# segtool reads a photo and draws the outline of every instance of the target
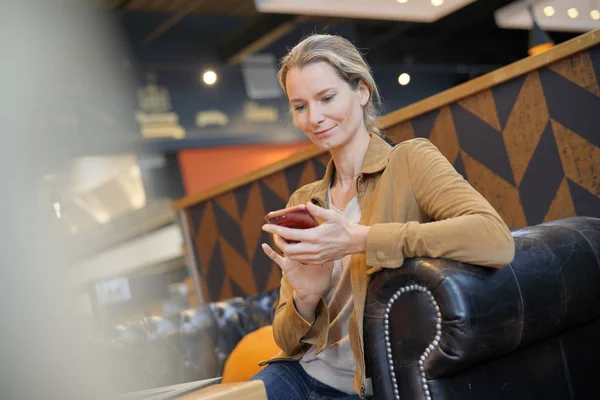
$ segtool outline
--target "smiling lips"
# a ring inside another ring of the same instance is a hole
[[[333,127],[320,131],[319,131],[312,133],[316,136],[320,136],[327,133],[332,130],[332,129],[336,127],[334,125]]]

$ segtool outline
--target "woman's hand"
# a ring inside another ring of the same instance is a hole
[[[286,277],[290,285],[295,291],[297,296],[302,298],[315,297],[318,299],[328,291],[331,283],[332,263],[328,263],[324,265],[305,265],[280,255],[276,252],[267,244],[262,244],[263,250],[269,258],[279,265]],[[279,238],[275,236],[275,241],[278,246],[284,242]]]
[[[329,263],[342,258],[347,255],[366,251],[366,240],[370,227],[350,223],[340,214],[332,210],[324,209],[308,202],[307,209],[312,216],[324,222],[317,227],[309,229],[293,229],[271,224],[264,225],[263,230],[284,239],[276,239],[276,243],[284,253],[289,260],[306,264],[320,264]],[[289,243],[294,241],[298,243]]]
[[[313,320],[315,308],[320,300],[330,290],[333,263],[328,263],[321,265],[305,265],[299,262],[293,261],[276,253],[269,245],[263,243],[262,247],[267,256],[279,265],[285,275],[288,282],[294,290],[293,295],[293,299],[297,310],[304,319],[308,321]],[[279,246],[285,242],[280,238],[275,235],[275,243]]]

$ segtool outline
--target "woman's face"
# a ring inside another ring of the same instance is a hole
[[[286,79],[286,88],[296,125],[304,132],[311,142],[325,150],[331,150],[345,145],[355,137],[360,130],[365,131],[363,116],[363,108],[368,102],[370,94],[367,86],[361,81],[357,89],[353,89],[350,85],[338,76],[332,66],[326,62],[319,62],[299,68],[293,68],[288,71]]]

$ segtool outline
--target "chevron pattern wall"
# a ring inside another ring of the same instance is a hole
[[[415,137],[425,137],[432,141],[457,169],[497,210],[512,229],[576,215],[600,216],[600,46],[579,54],[390,128],[385,132],[389,140],[396,143]],[[266,212],[284,207],[291,193],[298,188],[323,176],[329,157],[324,154],[194,206],[185,210],[191,234],[205,301],[212,301],[238,296],[252,295],[279,287],[280,269],[263,254],[260,243],[272,240],[260,230]]]
[[[329,158],[329,154],[324,154],[240,187],[202,203],[197,204],[185,210],[189,231],[192,235],[193,251],[201,280],[204,301],[213,301],[239,296],[245,297],[277,288],[280,284],[281,274],[279,267],[266,256],[261,247],[262,243],[272,243],[271,237],[261,230],[266,213],[285,207],[290,196],[296,189],[323,177]]]

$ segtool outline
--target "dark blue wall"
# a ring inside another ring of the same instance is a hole
[[[206,16],[188,16],[157,40],[148,45],[143,44],[143,39],[167,17],[161,14],[141,13],[127,13],[118,18],[129,47],[129,65],[141,85],[145,82],[149,72],[155,75],[157,84],[168,88],[174,112],[178,113],[180,125],[186,130],[186,138],[182,140],[160,139],[145,140],[144,143],[157,150],[168,151],[192,147],[206,147],[241,144],[296,142],[304,139],[303,135],[290,123],[287,112],[287,103],[284,98],[258,101],[258,105],[276,107],[279,111],[279,121],[275,123],[252,123],[244,119],[242,114],[246,95],[240,66],[226,66],[219,61],[217,43],[243,20],[237,18]],[[373,63],[372,68],[384,99],[384,113],[392,111],[454,86],[462,80],[461,76],[453,73],[432,74],[411,70],[411,84],[401,87],[397,81],[398,75],[406,70],[400,65]],[[322,32],[324,28],[311,24],[298,25],[296,30],[277,41],[263,52],[273,54],[279,59],[286,51],[303,37],[313,32]],[[196,112],[217,108],[230,116],[230,123],[224,127],[197,127],[195,123]],[[214,69],[219,75],[219,82],[211,88],[200,82],[201,72],[207,68]],[[327,30],[354,40],[355,34],[350,26],[342,24]]]

